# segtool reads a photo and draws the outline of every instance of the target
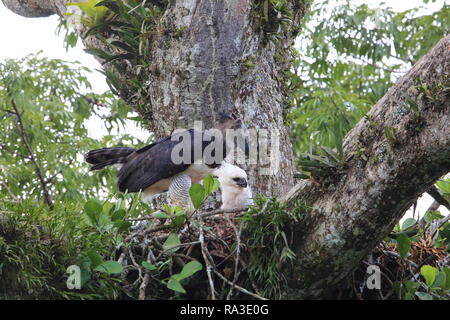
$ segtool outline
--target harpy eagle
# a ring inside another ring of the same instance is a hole
[[[234,149],[235,138],[243,143],[237,146],[248,152],[248,142],[243,136],[241,128],[242,124],[241,120],[219,112],[217,121],[213,128],[201,132],[193,129],[185,130],[168,136],[140,149],[125,147],[102,148],[90,151],[85,155],[85,161],[93,165],[90,170],[98,170],[110,165],[119,165],[120,169],[117,175],[118,179],[118,187],[121,192],[142,192],[143,201],[151,200],[155,195],[168,191],[169,204],[187,208],[190,207],[189,189],[193,183],[198,183],[221,165],[228,152]]]
[[[248,184],[247,173],[239,167],[226,162],[224,162],[219,168],[215,170],[213,174],[217,177],[220,183],[220,187],[222,196],[222,204],[221,209],[226,210],[244,208],[253,204],[251,187]]]

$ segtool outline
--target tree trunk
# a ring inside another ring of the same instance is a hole
[[[450,170],[450,80],[450,36],[447,36],[406,74],[397,83],[348,134],[344,143],[345,165],[333,174],[317,181],[303,180],[284,197],[291,205],[299,198],[311,207],[311,213],[293,226],[295,237],[293,246],[297,257],[293,267],[285,273],[291,275],[287,297],[326,297],[327,289],[339,283],[377,243],[387,235],[413,201],[441,176]],[[292,148],[284,118],[287,104],[284,73],[288,66],[288,52],[296,36],[298,23],[304,14],[308,1],[288,1],[294,13],[292,23],[282,24],[269,20],[274,16],[268,1],[179,0],[170,2],[161,17],[154,35],[149,40],[149,71],[144,80],[146,98],[135,104],[131,94],[124,96],[149,123],[151,129],[159,136],[170,133],[176,127],[192,125],[192,120],[203,120],[208,128],[211,124],[217,111],[236,112],[249,127],[275,129],[280,131],[280,171],[274,175],[263,176],[258,173],[258,166],[252,165],[249,170],[255,190],[259,193],[281,195],[292,186],[294,169]],[[20,1],[1,0],[12,10],[26,16],[46,16],[52,12],[62,14],[64,9],[63,1],[26,0]],[[279,27],[280,40],[268,40],[269,33]],[[89,37],[86,45],[100,45]]]

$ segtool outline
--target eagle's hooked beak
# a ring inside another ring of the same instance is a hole
[[[248,184],[247,185],[247,180],[244,178],[235,178],[232,180],[234,180],[237,186],[244,188],[246,188]]]

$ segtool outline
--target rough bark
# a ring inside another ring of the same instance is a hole
[[[328,289],[342,280],[375,245],[392,230],[393,226],[418,195],[425,191],[438,178],[450,170],[450,117],[449,113],[450,37],[447,36],[403,77],[386,94],[346,137],[344,145],[345,165],[333,175],[316,181],[306,180],[300,182],[286,197],[289,203],[299,198],[311,205],[312,211],[305,219],[294,226],[295,232],[294,249],[298,257],[291,270],[290,288],[285,297],[311,297],[324,296]],[[255,166],[251,171],[257,191],[268,194],[283,194],[293,183],[292,151],[287,129],[283,123],[286,99],[283,89],[283,72],[286,67],[287,52],[295,36],[295,24],[283,26],[283,39],[276,43],[265,41],[263,32],[256,28],[255,12],[250,0],[222,1],[181,0],[171,2],[161,19],[160,28],[150,42],[151,64],[147,83],[148,101],[137,110],[150,122],[151,129],[158,135],[166,134],[176,127],[193,124],[187,120],[202,119],[210,126],[216,111],[232,111],[240,115],[250,127],[279,129],[281,136],[281,171],[276,176],[259,176]],[[21,0],[17,6],[14,1],[1,0],[17,13],[30,16],[46,16],[52,6],[45,3],[55,3],[59,9],[53,12],[61,14],[61,0],[45,1]],[[296,16],[293,22],[298,22],[305,11],[301,1],[294,1]],[[185,27],[181,36],[173,37],[173,31]],[[250,69],[247,62],[251,62],[256,65]],[[411,103],[411,99],[416,101],[418,109]],[[34,14],[31,5],[38,6]]]
[[[311,214],[301,223],[295,226],[297,236],[294,246],[298,258],[291,273],[291,290],[287,295],[300,297],[323,296],[326,291],[348,275],[359,262],[388,234],[417,197],[424,192],[440,177],[450,171],[450,34],[443,39],[406,74],[398,81],[344,139],[345,167],[333,177],[327,177],[326,181],[313,182],[309,180],[301,181],[287,196],[288,201],[299,198],[308,202],[312,208]],[[387,132],[393,132],[393,138]]]

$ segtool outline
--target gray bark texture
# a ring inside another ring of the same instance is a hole
[[[263,32],[255,27],[261,20],[256,18],[254,4],[261,1],[177,0],[169,3],[162,17],[157,31],[150,41],[150,65],[146,87],[148,92],[147,99],[137,110],[149,123],[149,127],[159,136],[167,134],[176,127],[192,125],[192,120],[203,120],[208,127],[213,122],[216,111],[234,112],[239,115],[249,127],[277,129],[281,132],[280,152],[282,156],[280,172],[274,176],[259,176],[257,166],[247,167],[256,193],[283,195],[290,206],[299,198],[312,208],[311,214],[292,226],[295,234],[293,247],[297,257],[293,267],[285,271],[289,276],[289,289],[286,293],[287,298],[325,297],[329,289],[343,280],[392,228],[412,202],[441,176],[450,170],[450,35],[443,39],[404,76],[399,80],[346,137],[344,144],[345,165],[333,175],[317,181],[302,180],[292,189],[294,168],[292,147],[284,118],[287,101],[284,73],[288,65],[288,53],[298,31],[296,27],[303,16],[307,7],[303,1],[292,1],[292,8],[296,14],[293,22],[282,26],[282,39],[275,42],[265,41]],[[47,16],[52,13],[63,14],[63,0],[28,0],[16,1],[2,0],[4,4],[16,13],[27,16]],[[181,35],[173,36],[173,30],[184,30]],[[87,38],[86,45],[98,45]],[[255,65],[249,69],[249,62]]]

